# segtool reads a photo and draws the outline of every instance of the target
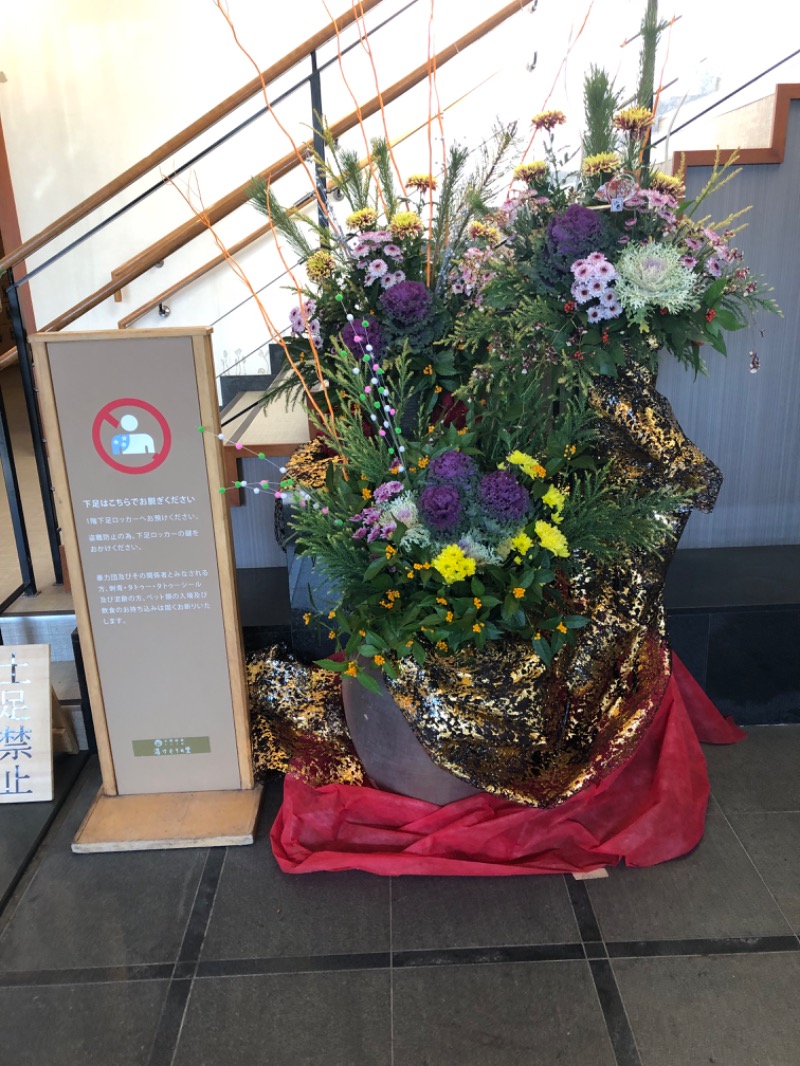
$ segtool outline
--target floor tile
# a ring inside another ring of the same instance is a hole
[[[730,816],[734,828],[751,858],[796,933],[800,933],[800,813],[737,813]]]
[[[797,1009],[797,997],[800,986],[800,954],[767,954],[759,955],[623,960],[614,961],[613,967],[644,1066],[708,1066],[709,1062],[729,1066],[797,1066],[800,1043],[800,1013]]]
[[[20,901],[0,942],[0,970],[55,969],[175,961],[207,853],[202,849],[86,855],[74,855],[70,850],[70,842],[96,790],[95,779],[88,777],[68,817],[48,845],[42,863]]]
[[[667,614],[667,631],[673,650],[701,687],[705,688],[706,682],[709,630],[709,614],[704,612],[678,613]]]
[[[42,835],[49,820],[54,816],[74,782],[85,761],[85,754],[73,755],[56,755],[54,761],[54,798],[52,802],[24,804],[3,804],[0,808],[0,901],[2,899],[31,853],[38,838]]]
[[[197,980],[194,985],[173,1066],[231,1066],[236,1063],[295,1064],[299,1066],[388,1066],[391,1060],[390,979],[388,970],[339,973],[318,973]]]
[[[9,1066],[120,1066],[147,1066],[150,1052],[168,985],[168,981],[139,981],[124,983],[0,989],[0,1013],[3,1019],[1,1043],[7,1049]]]
[[[800,655],[796,652],[800,642],[800,608],[777,608],[762,611],[722,612],[710,615],[707,692],[724,715],[732,714],[738,723],[800,722]]]
[[[250,847],[230,849],[227,854],[202,953],[204,959],[280,957],[389,951],[389,879],[358,872],[289,875],[281,872],[273,856],[267,834],[273,811],[274,792],[273,788],[266,798],[258,840]]]
[[[730,746],[708,746],[704,748],[708,764],[713,794],[725,811],[768,811],[789,810],[800,811],[800,726],[752,726],[747,729],[748,738],[741,743]]]
[[[705,836],[698,847],[688,856],[645,869],[619,867],[611,870],[609,878],[585,882],[604,937],[608,941],[783,935],[790,932],[785,920],[724,818],[713,814],[708,816]]]
[[[586,962],[553,962],[545,963],[430,967],[395,971],[393,1003],[395,1045],[393,1066],[554,1066],[613,1066],[615,1060],[589,969]]]
[[[479,878],[417,877],[395,878],[392,883],[392,946],[395,951],[419,949],[572,943],[580,939],[563,876],[542,877]]]

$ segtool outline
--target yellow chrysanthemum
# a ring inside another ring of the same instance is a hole
[[[615,153],[609,152],[603,152],[588,156],[583,160],[582,167],[582,173],[587,176],[593,176],[605,173],[614,173],[620,166],[620,162],[619,158]]]
[[[523,531],[521,531],[511,539],[511,545],[515,551],[521,555],[525,555],[530,548],[534,546],[534,541]]]
[[[390,233],[397,239],[402,239],[411,236],[418,236],[422,234],[424,230],[422,221],[417,213],[412,211],[403,211],[395,214],[392,218],[389,224]]]
[[[508,455],[507,460],[511,464],[519,466],[521,470],[531,478],[543,478],[546,474],[545,468],[533,457],[516,449]]]
[[[543,547],[557,557],[567,558],[569,555],[569,550],[567,541],[563,534],[553,525],[544,521],[539,520],[535,526],[535,532],[542,546]]]
[[[683,179],[677,176],[672,176],[656,170],[650,173],[650,188],[662,193],[672,196],[676,199],[681,200],[685,193],[685,185]]]
[[[553,522],[557,524],[563,520],[563,509],[565,501],[564,493],[551,484],[547,491],[542,498],[542,502],[551,509]]]
[[[406,186],[421,191],[435,190],[437,186],[436,178],[429,174],[412,174],[406,181]]]
[[[451,584],[474,575],[476,568],[475,560],[467,556],[457,544],[446,545],[432,561],[432,565],[439,572],[446,583]]]
[[[638,106],[632,106],[619,111],[613,116],[612,123],[616,128],[624,131],[635,137],[639,137],[653,124],[654,114],[649,108]]]
[[[310,256],[306,264],[307,273],[310,280],[317,283],[331,277],[334,271],[334,260],[331,254],[324,250],[319,250]]]
[[[548,166],[546,162],[539,160],[520,164],[513,170],[513,177],[530,185],[535,184],[546,176],[548,172]]]
[[[557,126],[566,123],[566,116],[559,110],[548,110],[543,112],[538,113],[532,117],[531,123],[537,130],[542,129],[550,131]]]
[[[353,213],[346,218],[346,225],[348,229],[362,232],[373,228],[377,222],[377,214],[374,209],[367,207]]]
[[[468,228],[468,233],[471,239],[476,240],[483,240],[492,245],[499,244],[502,238],[499,229],[495,226],[488,223],[477,221],[473,221]]]

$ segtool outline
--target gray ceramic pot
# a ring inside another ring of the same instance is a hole
[[[376,695],[355,679],[343,677],[342,692],[346,721],[356,750],[371,781],[381,789],[427,801],[441,806],[479,793],[478,789],[435,764],[422,746],[383,682],[383,674],[373,673],[382,690]]]

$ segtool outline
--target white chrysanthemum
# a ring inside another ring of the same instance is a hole
[[[631,244],[626,247],[616,265],[618,276],[616,292],[619,301],[629,316],[641,326],[646,326],[645,318],[649,310],[663,308],[672,314],[699,306],[694,274],[681,261],[681,252],[672,245],[652,241],[644,245]]]

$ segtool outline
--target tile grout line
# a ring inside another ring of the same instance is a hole
[[[390,1066],[394,1066],[394,960],[393,937],[393,884],[394,878],[390,876],[389,879],[389,967],[390,989]]]
[[[58,809],[48,823],[35,848],[23,872],[17,879],[14,887],[0,911],[0,942],[8,928],[47,855],[51,841],[67,819],[85,785],[85,781],[91,761],[91,755],[78,772]]]
[[[208,848],[207,853],[181,943],[151,1048],[148,1066],[171,1066],[174,1061],[182,1032],[198,966],[199,958],[210,920],[227,854],[227,848]]]
[[[603,1017],[616,1066],[642,1066],[634,1034],[619,989],[611,961],[607,956],[599,958],[587,958],[598,1003]],[[607,954],[607,948],[585,882],[573,880],[569,874],[564,874],[564,879],[581,940],[583,945],[601,943]]]
[[[727,813],[720,803],[720,810],[725,821],[743,851],[769,896],[773,901],[783,919],[786,923],[789,930],[789,935],[793,936],[798,942],[800,948],[800,936],[796,931],[767,883],[738,833],[728,817]],[[795,813],[793,812],[753,812],[756,813]]]

